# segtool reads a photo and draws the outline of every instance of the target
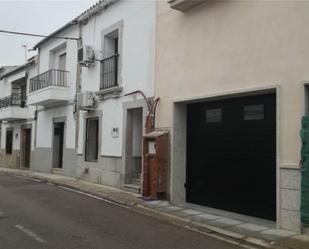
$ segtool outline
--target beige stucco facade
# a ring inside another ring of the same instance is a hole
[[[227,1],[210,1],[183,12],[172,9],[166,1],[157,1],[157,31],[155,96],[160,98],[156,116],[156,128],[171,128],[172,139],[171,168],[171,200],[176,203],[185,202],[185,191],[184,187],[185,175],[185,104],[193,100],[213,98],[238,94],[245,95],[271,89],[277,93],[277,227],[297,231],[301,229],[299,209],[300,195],[300,173],[299,166],[301,142],[299,136],[301,118],[305,112],[305,84],[309,82],[309,33],[306,29],[309,25],[309,1],[238,1],[231,0]]]

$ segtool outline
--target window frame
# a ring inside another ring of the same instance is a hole
[[[12,155],[13,151],[13,139],[14,141],[13,134],[13,129],[7,129],[6,132],[6,137],[5,150],[7,155]],[[8,137],[9,139],[8,133],[11,133],[10,138],[11,136],[11,141],[9,144],[8,140],[9,142]]]
[[[101,31],[101,49],[103,52],[103,56],[101,59],[100,80],[99,90],[102,91],[107,90],[113,88],[121,87],[122,85],[122,55],[123,29],[123,20],[121,20]],[[113,56],[118,57],[114,59],[117,60],[116,71],[117,69],[116,81],[114,85],[106,88],[102,87],[103,84],[102,79],[102,61],[107,58],[111,57],[111,55],[106,53],[105,47],[106,45],[106,39],[108,36],[117,31],[118,35],[117,36],[117,40],[115,48],[117,51],[113,50]]]
[[[89,117],[91,118],[86,118],[85,123],[86,123],[85,136],[85,141],[84,139],[85,145],[85,153],[84,160],[87,162],[97,162],[99,157],[99,129],[100,124],[99,117]],[[95,121],[97,122],[96,139],[96,146],[95,151],[96,149],[96,155],[95,159],[89,159],[89,138],[88,140],[89,132],[89,122],[92,122],[90,121]]]

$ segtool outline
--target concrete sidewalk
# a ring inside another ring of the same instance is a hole
[[[158,218],[159,219],[197,231],[211,236],[224,238],[233,242],[249,246],[254,245],[262,247],[271,248],[309,249],[309,236],[303,235],[299,235],[289,231],[281,230],[277,229],[271,224],[257,222],[253,221],[249,223],[243,220],[232,218],[226,215],[219,215],[207,210],[192,207],[182,206],[177,206],[173,205],[167,201],[144,201],[140,195],[114,188],[88,182],[65,176],[41,173],[34,172],[30,171],[4,168],[0,168],[0,172],[5,172],[15,176],[31,178],[57,185],[63,186],[91,194],[130,208],[135,211]]]

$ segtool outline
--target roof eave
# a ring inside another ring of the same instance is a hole
[[[78,23],[76,17],[75,19],[71,21],[55,31],[45,38],[43,39],[34,46],[33,48],[36,49],[43,45],[45,43],[52,39],[53,39],[53,37],[67,29],[71,27],[72,26],[76,25]]]
[[[22,71],[33,64],[35,64],[35,61],[31,61],[27,63],[23,65],[22,65],[19,67],[13,70],[8,72],[8,73],[1,75],[0,80],[1,80],[15,74],[20,72],[21,71]]]

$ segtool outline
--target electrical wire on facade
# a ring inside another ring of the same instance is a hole
[[[41,37],[45,38],[50,36],[49,35],[45,35],[29,33],[19,32],[15,31],[3,30],[0,29],[0,33],[3,33],[15,35],[29,36],[36,37]],[[76,40],[76,41],[80,39],[78,38],[70,37],[54,36],[53,37],[54,39],[58,39],[71,40]]]

